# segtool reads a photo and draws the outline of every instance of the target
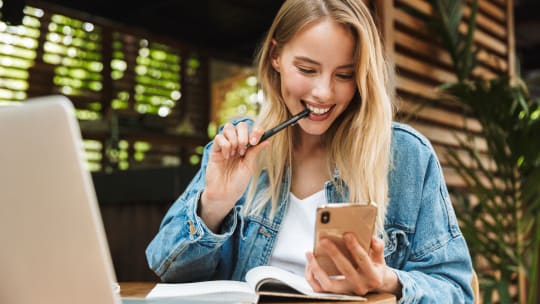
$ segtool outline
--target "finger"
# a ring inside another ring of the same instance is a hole
[[[224,126],[221,134],[228,140],[230,144],[230,148],[229,155],[231,157],[235,155],[238,144],[237,130],[236,129],[231,123],[226,123]]]
[[[227,159],[230,157],[231,145],[229,141],[221,134],[218,134],[214,139],[214,143],[212,148],[213,152],[219,153],[221,154],[223,158]]]
[[[350,251],[355,263],[358,267],[363,269],[371,264],[371,260],[367,252],[360,245],[357,240],[355,236],[351,233],[345,233],[344,238],[347,249]]]
[[[380,278],[377,272],[377,268],[366,251],[360,245],[355,237],[352,233],[346,233],[344,236],[345,242],[347,247],[350,252],[352,257],[355,262],[357,267],[354,272],[354,275],[350,275],[350,279],[355,282],[355,293],[364,292],[370,291],[368,289],[364,290],[364,287],[369,288],[372,286],[375,279]],[[363,284],[358,284],[362,282],[367,282],[368,286],[366,286]]]
[[[319,292],[326,291],[332,291],[333,288],[332,281],[325,271],[321,268],[314,256],[310,253],[309,260],[308,258],[309,264],[310,278],[317,287]]]
[[[248,130],[248,126],[245,122],[241,122],[237,125],[236,132],[238,139],[238,153],[243,157],[246,151],[246,147],[248,143],[248,136],[249,138]]]
[[[356,267],[352,263],[336,245],[332,242],[325,240],[324,245],[322,241],[321,242],[325,251],[330,257],[341,274],[346,277],[347,280],[351,282],[360,282],[362,278],[360,278]]]
[[[384,255],[384,242],[380,238],[373,236],[371,241],[370,252],[370,256],[371,260],[375,263],[381,264],[385,264]]]
[[[254,127],[249,137],[249,143],[252,147],[253,146],[257,145],[264,132],[263,130],[258,127]]]
[[[305,270],[305,275],[306,279],[311,286],[315,292],[322,292],[324,291],[322,287],[318,281],[315,277],[313,271],[312,272],[313,264],[317,262],[316,261],[312,253],[307,251],[306,256],[307,262]]]
[[[357,263],[357,269],[358,279],[353,280],[354,292],[358,294],[364,293],[379,287],[383,284],[383,275],[380,265],[386,265],[384,259],[384,245],[383,241],[375,237],[372,237],[369,255],[358,242],[352,233],[348,233],[344,236],[347,246],[351,252],[353,258]]]
[[[322,269],[318,263],[313,263],[312,270],[316,278],[322,287],[324,291],[332,292],[337,293],[351,293],[350,283],[345,280],[341,279],[333,279],[328,276],[326,272]],[[329,256],[336,265],[339,271],[346,277],[348,275],[344,273],[345,267],[342,267],[342,263],[348,264],[347,272],[354,272],[354,268],[347,259],[335,245],[334,243],[327,239],[321,239],[320,244],[322,249],[325,254]]]

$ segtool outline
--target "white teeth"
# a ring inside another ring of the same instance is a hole
[[[331,108],[332,107],[324,108],[318,108],[308,104],[306,104],[306,107],[312,112],[318,115],[321,115],[327,113]]]

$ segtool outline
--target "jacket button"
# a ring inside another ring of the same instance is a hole
[[[260,229],[259,227],[258,233],[263,235],[267,237],[268,238],[272,237],[271,236],[269,232],[265,229],[261,227]]]
[[[196,229],[194,225],[193,221],[189,220],[188,222],[189,226],[189,230],[190,234],[194,234],[196,233]]]

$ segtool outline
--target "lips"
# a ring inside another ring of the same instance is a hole
[[[331,110],[331,107],[316,107],[309,104],[306,104],[306,107],[313,113],[317,115],[322,115],[326,113]]]
[[[324,120],[329,117],[331,112],[333,109],[335,105],[328,107],[314,106],[316,105],[305,103],[307,102],[302,101],[306,108],[310,110],[311,112],[308,119],[316,121],[320,121]]]

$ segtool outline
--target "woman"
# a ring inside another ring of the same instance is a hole
[[[392,122],[393,115],[382,45],[370,13],[361,0],[287,0],[277,14],[258,55],[259,80],[266,99],[256,124],[247,119],[225,124],[213,141],[206,146],[200,171],[166,215],[158,233],[147,249],[148,264],[165,281],[192,281],[216,279],[243,279],[247,270],[259,265],[269,264],[303,273],[315,291],[363,294],[370,292],[391,292],[403,303],[472,303],[472,266],[466,243],[459,229],[437,158],[428,140],[408,126]],[[342,277],[330,277],[319,266],[312,253],[315,210],[318,205],[342,202],[376,202],[378,207],[376,230],[369,253],[362,249],[355,238],[345,235],[347,247],[358,267],[354,267],[329,239],[321,241],[323,248],[342,272]],[[258,143],[263,132],[307,108],[310,115],[266,141]]]

